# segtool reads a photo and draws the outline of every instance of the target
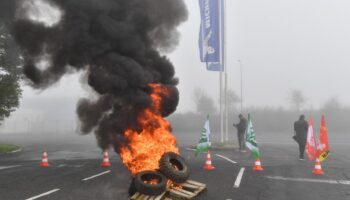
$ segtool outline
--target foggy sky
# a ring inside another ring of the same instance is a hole
[[[306,94],[308,107],[319,108],[329,97],[338,97],[341,103],[346,104],[350,101],[350,95],[347,91],[350,84],[348,63],[350,63],[350,23],[350,2],[345,0],[330,1],[326,0],[310,0],[306,1],[298,0],[289,1],[271,0],[260,1],[256,0],[227,0],[227,55],[229,79],[229,87],[233,89],[239,94],[239,85],[240,81],[238,59],[243,60],[244,70],[244,96],[245,106],[289,106],[287,98],[289,89],[300,89]],[[199,13],[197,0],[186,0],[190,16],[188,21],[180,27],[181,36],[180,44],[176,50],[169,55],[175,66],[176,75],[180,80],[179,88],[180,92],[180,102],[178,108],[178,112],[194,110],[192,95],[193,89],[197,87],[205,89],[214,99],[218,101],[219,85],[219,74],[215,72],[206,72],[204,64],[199,62],[198,47]],[[64,78],[61,83],[50,89],[42,92],[34,91],[28,87],[24,87],[23,102],[28,98],[51,98],[55,97],[77,99],[82,95],[88,95],[81,88],[79,74],[68,78]]]

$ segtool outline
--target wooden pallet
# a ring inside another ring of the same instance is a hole
[[[192,180],[189,180],[184,183],[180,184],[181,188],[174,187],[170,187],[162,194],[158,196],[150,196],[141,194],[137,192],[131,198],[131,200],[172,200],[183,199],[188,200],[192,199],[198,195],[203,191],[206,189],[206,185]]]

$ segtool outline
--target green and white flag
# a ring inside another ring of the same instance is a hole
[[[209,114],[207,118],[207,119],[203,128],[201,132],[201,136],[198,145],[197,145],[195,154],[196,156],[200,154],[208,151],[211,145],[210,139],[210,135],[209,118]]]
[[[246,132],[246,145],[251,151],[253,155],[256,159],[260,158],[260,154],[254,130],[251,118],[249,113],[248,118],[248,122]]]

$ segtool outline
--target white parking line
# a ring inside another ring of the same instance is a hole
[[[186,150],[191,151],[196,151],[196,149],[190,148],[186,148]]]
[[[98,177],[111,172],[110,170],[103,172],[90,177],[89,177],[81,180],[84,181],[85,181]]]
[[[20,148],[20,149],[9,152],[11,153],[15,153],[23,151],[22,150],[22,148]]]
[[[239,188],[243,175],[244,174],[245,168],[241,168],[234,184],[233,188]]]
[[[299,178],[294,178],[278,176],[267,176],[265,177],[269,179],[280,180],[288,181],[301,182],[307,182],[320,183],[337,184],[346,185],[350,185],[350,181],[344,180],[338,180],[340,181],[334,180],[323,180],[317,179]]]
[[[53,190],[46,192],[36,196],[26,199],[27,200],[32,200],[37,199],[41,197],[46,196],[55,192],[59,191],[61,189],[53,189]]]
[[[219,154],[214,154],[217,156],[230,162],[234,164],[237,164],[237,162],[230,159],[224,156]]]
[[[13,168],[20,167],[23,165],[13,165],[11,166],[0,166],[0,170],[8,169]]]
[[[339,184],[347,185],[350,185],[350,181],[345,180],[341,180],[337,182],[339,182]]]

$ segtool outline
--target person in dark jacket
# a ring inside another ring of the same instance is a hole
[[[247,125],[247,119],[241,114],[239,114],[239,120],[240,120],[238,124],[233,124],[233,126],[237,128],[237,133],[239,146],[239,150],[243,152],[245,152],[246,145],[245,144],[245,136]]]
[[[296,140],[299,145],[299,159],[302,160],[304,159],[305,145],[306,147],[308,128],[308,123],[305,119],[305,115],[301,115],[299,119],[299,120],[294,123],[294,128],[295,134],[293,138]]]

